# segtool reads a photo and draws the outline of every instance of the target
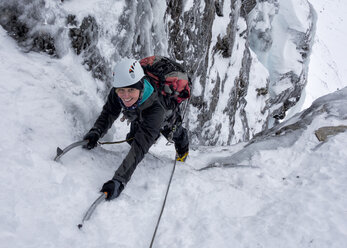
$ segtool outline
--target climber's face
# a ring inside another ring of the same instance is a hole
[[[135,88],[117,88],[116,91],[117,94],[122,101],[123,103],[126,107],[130,107],[138,101],[140,94],[140,90]]]

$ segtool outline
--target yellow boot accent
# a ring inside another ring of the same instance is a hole
[[[182,162],[186,162],[184,161],[186,160],[189,153],[188,150],[187,152],[180,156],[177,152],[176,155],[176,161]]]

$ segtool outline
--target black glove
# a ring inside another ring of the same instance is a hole
[[[107,193],[107,195],[106,199],[108,200],[112,200],[118,197],[124,188],[124,186],[122,183],[115,179],[111,179],[113,180],[110,180],[105,183],[104,184],[100,192]]]
[[[83,138],[83,140],[88,140],[89,142],[85,145],[82,147],[90,150],[97,146],[97,142],[99,139],[101,135],[98,129],[92,128]]]

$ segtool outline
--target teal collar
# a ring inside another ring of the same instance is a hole
[[[144,87],[143,91],[142,98],[139,104],[140,105],[144,102],[151,96],[154,91],[154,89],[152,85],[145,79],[144,80]]]

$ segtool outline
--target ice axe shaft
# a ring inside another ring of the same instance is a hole
[[[62,156],[72,149],[78,146],[82,146],[87,145],[89,141],[87,140],[84,140],[80,141],[73,143],[66,147],[67,148],[62,149],[59,147],[57,147],[57,154],[55,158],[54,157],[54,161],[58,161]],[[118,141],[106,142],[102,142],[98,141],[99,146],[100,145],[117,144],[118,144],[130,141],[135,138],[129,138],[129,139]]]
[[[78,228],[81,229],[83,226],[84,222],[89,220],[95,209],[100,203],[106,199],[108,193],[104,192],[97,198],[89,208],[85,214],[82,220],[81,224],[78,224]]]
[[[73,143],[66,147],[67,148],[62,149],[58,147],[57,148],[57,154],[55,158],[54,157],[54,161],[58,161],[58,159],[72,149],[78,146],[82,146],[88,144],[89,141],[87,140],[84,140],[80,141]]]

